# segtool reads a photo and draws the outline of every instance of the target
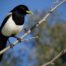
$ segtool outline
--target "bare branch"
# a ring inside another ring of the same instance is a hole
[[[62,54],[66,53],[66,49],[63,50],[56,56],[51,60],[48,62],[42,65],[43,66],[47,66],[54,63],[54,61],[56,61]]]

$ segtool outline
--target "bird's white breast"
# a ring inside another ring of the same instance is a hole
[[[10,36],[14,34],[15,35],[17,35],[23,28],[23,24],[22,26],[18,25],[17,26],[13,20],[12,19],[12,15],[7,21],[2,29],[2,34],[5,36]]]

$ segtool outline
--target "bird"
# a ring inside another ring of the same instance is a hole
[[[19,5],[15,7],[10,11],[9,12],[8,14],[4,19],[0,27],[0,51],[4,49],[6,47],[8,39],[11,37],[13,37],[19,40],[21,39],[15,36],[20,33],[22,30],[24,26],[25,18],[26,15],[28,14],[32,14],[32,10],[31,12],[26,5],[21,5],[23,4]],[[2,60],[3,56],[3,55],[4,54],[0,55],[0,62]]]

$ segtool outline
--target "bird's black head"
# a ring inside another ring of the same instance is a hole
[[[26,14],[32,14],[32,13],[28,8],[27,6],[23,5],[18,5],[20,6],[16,6],[11,12],[12,12],[12,18],[17,25],[21,25],[24,24],[24,18]]]
[[[33,13],[28,9],[28,7],[24,5],[23,5],[19,5],[17,6],[10,12],[15,13],[22,15],[31,14]]]

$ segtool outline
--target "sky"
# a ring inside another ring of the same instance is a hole
[[[52,4],[57,4],[53,2],[57,1],[55,0],[0,0],[0,22],[2,23],[3,20],[10,10],[11,10],[16,6],[22,4],[27,5],[30,10],[32,11],[37,10],[41,11],[41,10],[49,8],[49,10],[51,6],[55,6]],[[64,14],[62,15],[62,19],[64,17],[66,17],[65,13],[66,15],[66,12],[63,10],[66,9],[66,3],[64,4],[62,4],[64,5],[59,8],[60,9],[60,13]]]
[[[55,0],[0,0],[0,25],[4,19],[6,15],[9,13],[10,10],[12,10],[15,6],[23,4],[23,5],[27,5],[28,7],[31,11],[38,10],[38,11],[42,11],[43,9],[48,9],[49,8],[50,9],[51,6],[53,6],[53,3]],[[65,17],[66,17],[66,11],[65,10],[66,10],[66,3],[65,3],[57,9],[57,12],[60,12],[61,14],[60,16],[61,16],[61,17],[63,20],[66,20]],[[25,56],[24,60],[25,59],[24,62],[25,64],[23,64],[23,66],[27,66],[28,62],[27,56]],[[28,55],[29,53],[26,52]],[[28,65],[28,66],[31,66],[31,65]],[[27,38],[29,38],[29,36]],[[28,43],[29,44],[29,43]],[[25,46],[26,47],[26,46]],[[26,55],[26,54],[25,54]],[[33,60],[34,61],[34,60]]]
[[[28,7],[31,11],[38,10],[40,11],[44,9],[49,7],[50,6],[52,2],[51,1],[53,0],[49,1],[51,0],[41,0],[43,1],[39,0],[0,0],[0,20],[3,20],[5,16],[6,15],[7,15],[9,11],[13,9],[14,7],[18,5],[23,4],[27,5]]]

